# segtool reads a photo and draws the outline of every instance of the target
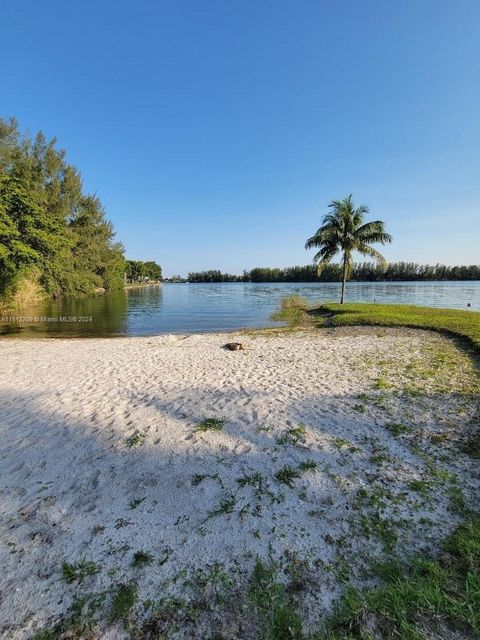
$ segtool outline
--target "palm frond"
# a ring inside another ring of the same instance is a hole
[[[326,245],[322,246],[320,250],[314,255],[313,260],[315,262],[321,261],[322,262],[328,262],[340,251],[340,247],[335,244]]]
[[[392,242],[392,236],[384,231],[384,222],[376,220],[366,223],[356,230],[356,238],[363,243],[379,243],[384,244]]]
[[[374,259],[378,263],[382,265],[386,265],[387,261],[383,255],[375,249],[369,245],[360,243],[356,248],[357,251],[363,255],[366,255]]]

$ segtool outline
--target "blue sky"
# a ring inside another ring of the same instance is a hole
[[[167,275],[213,267],[235,273],[254,266],[283,266],[309,263],[313,254],[302,249],[306,238],[316,230],[330,200],[353,192],[355,199],[370,206],[372,218],[383,219],[395,242],[383,251],[389,260],[454,263],[480,263],[480,2],[476,0],[201,0],[135,0],[85,0],[81,2],[4,0],[1,13],[0,52],[3,63],[0,90],[1,117],[16,116],[22,129],[57,137],[71,162],[80,168],[86,189],[99,195],[130,258],[158,260]]]

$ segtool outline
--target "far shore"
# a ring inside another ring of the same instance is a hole
[[[124,290],[132,289],[149,287],[162,285],[164,283],[160,281],[157,282],[135,283],[125,284],[123,288]]]

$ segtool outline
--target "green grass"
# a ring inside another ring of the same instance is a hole
[[[379,637],[383,639],[424,640],[427,636],[422,633],[418,623],[422,620],[426,628],[435,629],[440,621],[448,629],[468,630],[475,637],[480,637],[480,518],[476,517],[460,526],[445,542],[443,552],[437,560],[416,559],[406,571],[395,563],[381,574],[386,583],[381,587],[360,592],[350,588],[338,606],[330,626],[329,635],[319,637],[339,640],[360,640],[371,637]]]
[[[316,469],[318,468],[318,464],[313,460],[311,458],[300,463],[298,467],[300,471],[304,472],[317,470]]]
[[[328,323],[335,326],[356,325],[367,325],[396,327],[400,326],[427,329],[456,336],[466,340],[480,353],[480,312],[433,308],[410,305],[350,303],[342,305],[335,303],[322,305],[316,310],[317,314],[332,314],[328,319]]]
[[[248,598],[261,622],[259,638],[263,640],[304,640],[300,617],[285,587],[277,578],[277,568],[272,564],[267,565],[257,558],[252,574],[248,591]]]
[[[460,450],[465,454],[473,458],[478,459],[480,458],[480,429],[474,433],[461,445]]]
[[[291,295],[293,296],[284,297],[281,302],[281,306],[280,310],[275,312],[271,315],[271,319],[277,321],[286,322],[289,327],[295,327],[304,322],[306,317],[306,313],[310,305],[306,299],[297,295]]]
[[[144,502],[146,498],[144,497],[142,498],[133,498],[129,501],[128,506],[129,509],[132,510],[136,509],[139,506]]]
[[[392,435],[396,436],[400,436],[408,433],[411,432],[411,428],[407,426],[400,423],[388,423],[384,425],[384,428],[388,430]]]
[[[121,620],[127,622],[137,602],[138,597],[137,592],[137,588],[135,584],[131,583],[129,584],[120,584],[114,589],[111,605],[111,614],[110,616],[112,621]]]
[[[302,424],[300,424],[294,427],[290,427],[284,434],[277,439],[277,444],[293,444],[304,443],[307,431],[306,426]]]
[[[295,480],[301,477],[301,474],[299,470],[290,466],[291,465],[286,465],[275,473],[275,479],[279,482],[285,484],[290,487],[293,487]]]
[[[311,458],[300,463],[296,468],[289,465],[286,465],[277,471],[274,475],[275,479],[280,483],[285,484],[291,488],[294,488],[294,481],[302,476],[303,473],[317,470],[318,464]]]
[[[62,567],[62,579],[69,584],[70,584],[76,581],[81,582],[87,577],[98,573],[99,569],[95,563],[84,559],[74,563],[63,562]]]
[[[246,474],[241,477],[237,478],[237,483],[243,488],[247,486],[251,486],[257,489],[257,490],[261,490],[264,482],[264,476],[259,472],[250,475]]]
[[[417,479],[413,479],[407,483],[408,488],[412,491],[419,493],[424,497],[426,497],[430,494],[431,486],[429,482],[425,480]]]
[[[139,567],[153,563],[153,557],[150,553],[140,550],[134,553],[131,563],[133,567]]]
[[[222,515],[231,514],[234,510],[237,501],[235,496],[233,494],[221,500],[216,508],[208,512],[207,519],[218,516]]]
[[[200,422],[196,425],[195,430],[201,432],[205,432],[211,430],[215,431],[219,431],[223,429],[224,424],[225,420],[221,418],[205,418]]]
[[[143,432],[136,431],[135,433],[128,437],[125,441],[126,446],[129,448],[136,448],[144,444],[147,438],[147,434]]]

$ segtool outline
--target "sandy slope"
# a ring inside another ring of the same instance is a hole
[[[302,564],[306,589],[299,599],[304,619],[314,627],[321,613],[329,610],[348,574],[357,582],[371,559],[390,552],[381,534],[371,530],[368,536],[362,514],[372,519],[372,502],[359,499],[372,492],[385,502],[380,514],[395,527],[398,553],[433,547],[459,519],[450,506],[445,480],[431,480],[431,469],[414,444],[438,467],[455,474],[467,500],[473,496],[479,481],[468,459],[447,447],[451,435],[474,414],[474,399],[439,391],[427,381],[416,395],[402,393],[396,388],[378,389],[378,377],[397,375],[403,385],[405,363],[432,350],[453,349],[444,339],[423,332],[375,331],[361,332],[337,331],[321,334],[286,334],[278,336],[236,336],[248,346],[244,352],[229,352],[220,348],[232,335],[201,335],[119,339],[8,341],[0,343],[0,636],[9,639],[30,637],[31,632],[67,610],[74,596],[105,591],[119,583],[136,582],[141,602],[176,594],[188,599],[198,596],[198,575],[217,575],[220,566],[240,586],[247,580],[257,555],[287,567],[293,556]],[[61,580],[62,562],[95,561],[100,572],[70,586]],[[289,486],[278,481],[274,474],[286,464],[296,468],[307,460],[314,460],[318,469],[305,471]],[[208,614],[185,632],[185,638],[202,637],[211,624],[223,624]],[[223,431],[198,433],[195,425],[205,417],[224,417]],[[131,566],[133,554],[140,549],[152,555],[153,562],[139,569]],[[409,480],[426,478],[433,488],[427,496],[409,488]],[[404,436],[393,436],[384,425],[401,422],[413,430]],[[237,479],[259,472],[263,475],[260,484],[242,487]],[[126,440],[137,432],[147,437],[136,447],[129,447]],[[305,424],[306,434],[297,438],[288,436],[288,429]],[[242,637],[242,622],[229,622],[234,637]],[[432,443],[432,434],[446,434],[443,444]],[[138,620],[149,615],[138,605]]]

